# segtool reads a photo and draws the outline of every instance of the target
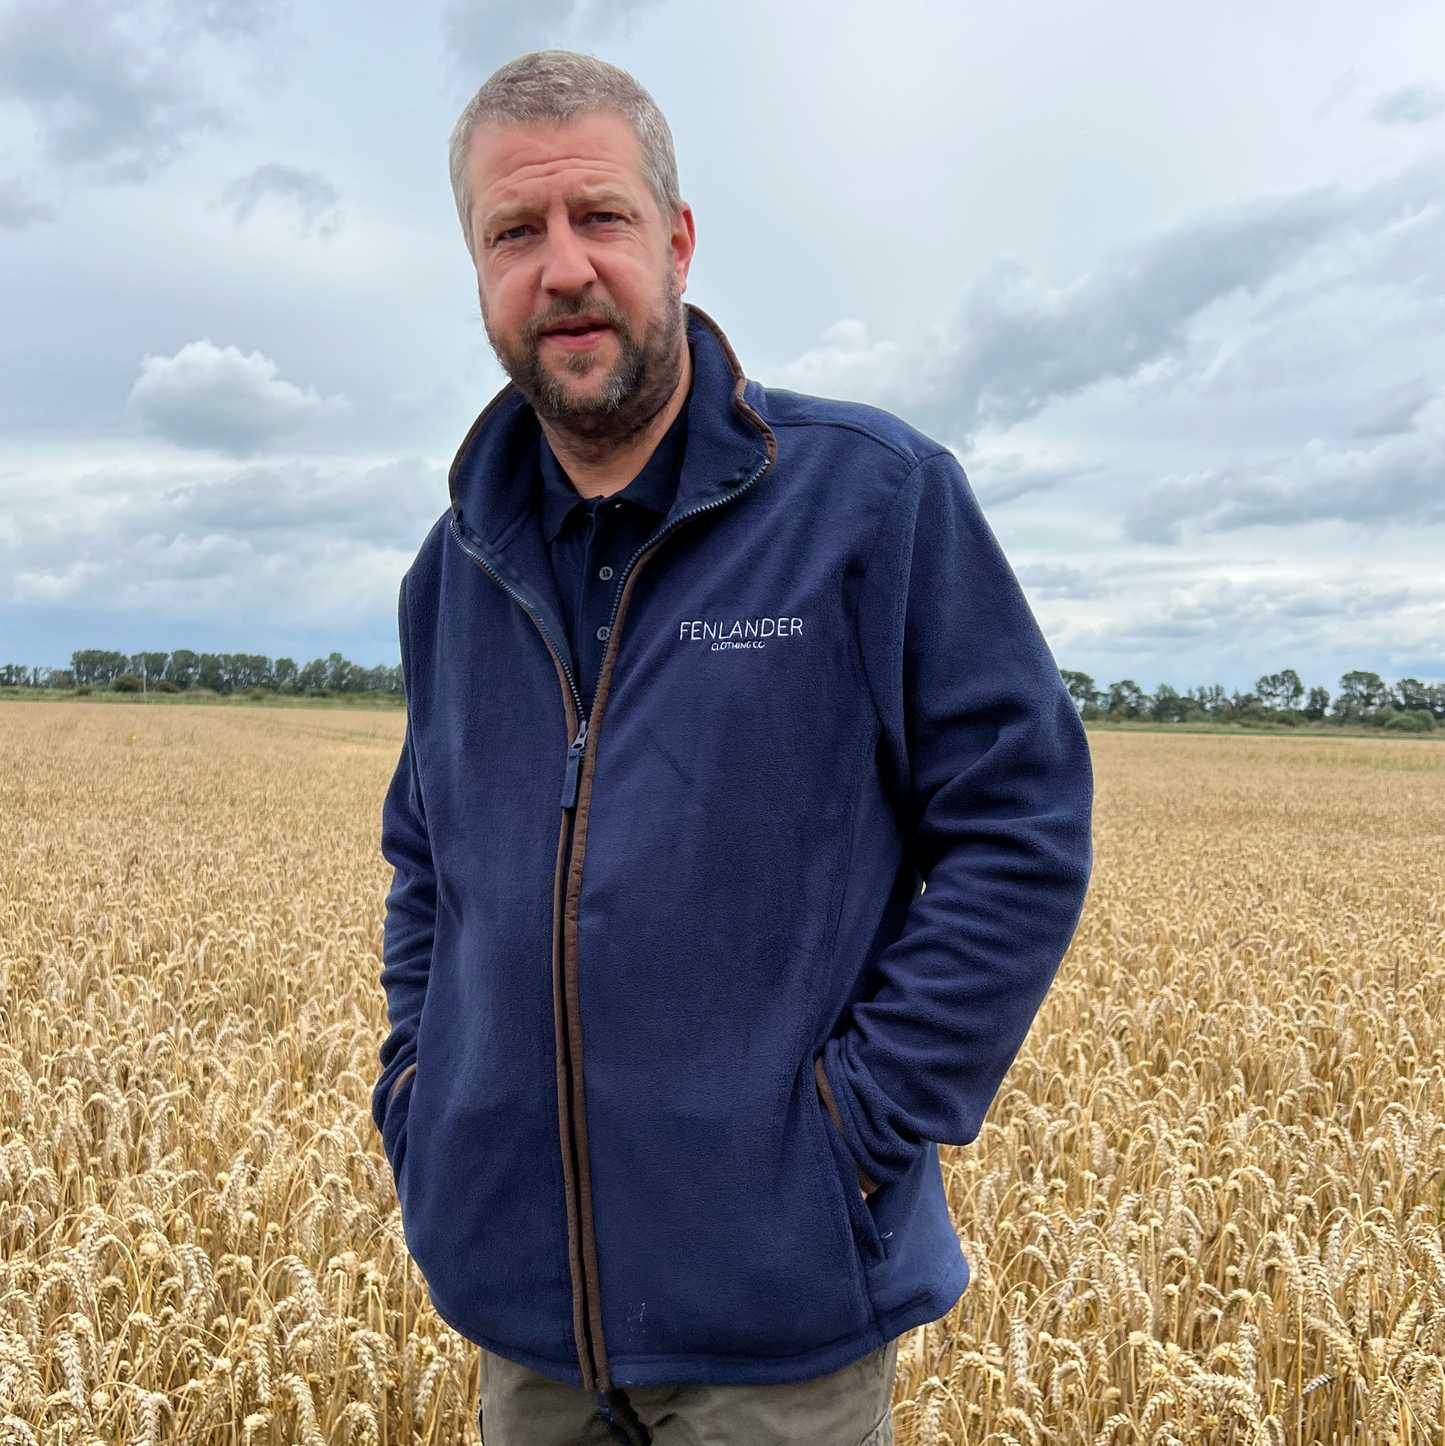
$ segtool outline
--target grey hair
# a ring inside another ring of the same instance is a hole
[[[471,216],[472,201],[466,154],[474,131],[482,124],[563,124],[597,111],[612,111],[628,122],[639,142],[641,173],[665,218],[671,218],[682,203],[672,136],[667,121],[651,95],[627,71],[598,58],[558,48],[528,53],[503,65],[486,80],[462,111],[449,140],[449,173],[468,252],[474,252]]]

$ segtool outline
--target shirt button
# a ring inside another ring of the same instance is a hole
[[[610,628],[605,625],[597,629],[596,634],[597,639],[604,642],[608,640],[610,636]]]
[[[603,566],[599,571],[599,578],[604,581],[610,580],[614,576],[613,569],[609,566]]]

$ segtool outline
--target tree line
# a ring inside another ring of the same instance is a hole
[[[1409,677],[1390,684],[1373,672],[1358,670],[1343,674],[1334,697],[1324,686],[1307,687],[1294,669],[1261,675],[1251,692],[1227,694],[1221,685],[1200,686],[1182,693],[1163,682],[1150,695],[1130,678],[1111,683],[1101,690],[1087,673],[1061,669],[1061,675],[1084,720],[1236,723],[1327,724],[1386,728],[1392,731],[1428,732],[1445,722],[1445,683],[1427,683]]]
[[[201,689],[222,695],[258,690],[293,695],[319,695],[366,692],[402,694],[403,688],[400,666],[362,667],[336,652],[300,665],[294,659],[232,653],[202,653],[183,649],[170,652],[145,652],[129,655],[116,651],[91,649],[72,652],[69,668],[28,667],[16,664],[0,665],[0,686],[65,690],[107,688],[115,691],[178,693]]]
[[[1307,687],[1293,668],[1260,676],[1252,691],[1227,693],[1221,685],[1206,685],[1182,692],[1163,682],[1150,694],[1129,678],[1099,688],[1088,674],[1061,668],[1061,676],[1085,721],[1214,722],[1354,725],[1424,733],[1445,722],[1445,684],[1405,678],[1391,684],[1374,672],[1359,670],[1344,673],[1334,696],[1323,686]],[[203,689],[221,695],[258,690],[294,695],[371,692],[401,695],[403,688],[400,666],[362,667],[336,652],[300,665],[287,657],[189,651],[125,653],[93,649],[72,652],[69,669],[0,664],[0,687],[131,691],[172,693]]]

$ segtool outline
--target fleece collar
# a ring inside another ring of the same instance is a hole
[[[677,493],[666,520],[722,500],[741,484],[755,478],[776,459],[776,443],[772,432],[745,399],[746,381],[732,349],[716,324],[696,307],[686,306],[688,338],[693,356],[693,380],[687,408],[687,442]],[[455,525],[471,543],[489,553],[501,554],[535,510],[534,482],[540,454],[540,426],[530,405],[510,383],[478,417],[458,451],[448,477]]]

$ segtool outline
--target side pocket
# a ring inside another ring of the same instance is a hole
[[[389,1100],[383,1118],[382,1138],[384,1149],[398,1185],[405,1154],[405,1130],[415,1079],[415,1067],[411,1066],[411,1072],[403,1076],[399,1087]]]
[[[844,1137],[832,1120],[815,1085],[812,1092],[819,1124],[834,1162],[835,1174],[843,1194],[854,1241],[865,1266],[875,1265],[888,1256],[886,1246],[879,1233],[868,1202],[864,1196],[858,1181],[858,1167]]]

